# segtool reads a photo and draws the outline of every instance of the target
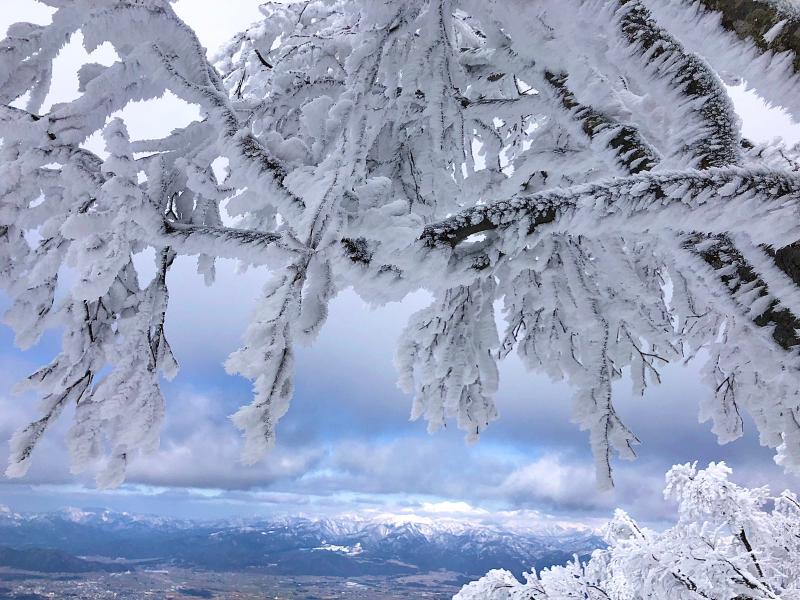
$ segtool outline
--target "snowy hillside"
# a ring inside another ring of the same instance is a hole
[[[235,569],[258,567],[274,573],[312,575],[388,575],[446,570],[469,576],[479,575],[492,568],[504,568],[517,573],[567,561],[575,554],[583,556],[603,544],[591,530],[549,528],[540,533],[522,533],[502,528],[444,519],[437,521],[380,516],[370,518],[352,515],[320,520],[297,518],[270,520],[195,522],[114,512],[100,509],[70,509],[44,514],[22,514],[0,509],[0,537],[5,545],[16,548],[54,548],[79,556],[101,556],[134,560],[152,560],[202,568]]]

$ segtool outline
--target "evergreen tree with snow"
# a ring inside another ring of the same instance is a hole
[[[260,305],[227,369],[253,382],[254,399],[232,417],[246,438],[243,460],[255,463],[271,445],[292,398],[294,346],[312,341],[325,323],[331,298],[351,286],[369,303],[386,303],[423,288],[434,296],[431,306],[412,317],[396,354],[401,386],[414,396],[413,414],[435,429],[452,420],[475,440],[499,413],[492,400],[498,385],[498,361],[516,351],[529,369],[567,380],[575,390],[574,419],[589,435],[601,485],[612,484],[612,456],[632,457],[637,439],[615,410],[611,384],[628,372],[638,393],[659,379],[662,365],[701,354],[710,391],[700,410],[722,442],[740,437],[745,411],[786,469],[800,469],[800,179],[796,148],[745,140],[724,83],[744,81],[768,101],[800,117],[800,9],[779,0],[318,0],[262,5],[263,20],[234,37],[211,62],[194,32],[176,16],[168,0],[41,0],[55,9],[50,25],[16,24],[9,29],[0,54],[0,282],[13,303],[5,317],[21,347],[30,347],[49,329],[63,330],[62,352],[23,383],[43,396],[42,417],[14,435],[8,474],[24,475],[38,441],[67,405],[77,406],[69,441],[76,470],[105,457],[101,485],[118,485],[135,454],[156,448],[165,407],[159,383],[178,369],[165,335],[170,267],[177,255],[197,256],[198,273],[212,284],[218,257],[271,268]],[[203,118],[160,139],[132,140],[116,114],[131,102],[153,100],[169,92],[201,108]],[[41,111],[51,84],[54,58],[78,31],[88,52],[107,43],[117,52],[114,64],[81,66],[79,97]],[[141,282],[131,257],[152,248],[157,262],[153,281]],[[86,140],[100,131],[107,152],[91,153]],[[211,166],[222,157],[228,163],[222,178]]]

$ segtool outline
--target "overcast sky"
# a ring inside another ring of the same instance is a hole
[[[411,399],[397,390],[392,362],[395,342],[409,314],[426,305],[425,293],[380,309],[370,309],[349,291],[334,300],[327,326],[314,346],[298,351],[295,398],[288,416],[279,423],[277,448],[264,463],[251,468],[239,465],[240,436],[227,417],[251,398],[248,381],[227,376],[220,364],[237,345],[267,274],[261,269],[237,275],[231,261],[221,261],[217,283],[208,289],[194,273],[194,259],[181,258],[171,273],[168,336],[182,368],[179,377],[164,386],[168,409],[160,453],[134,462],[125,486],[109,493],[94,490],[91,476],[70,475],[63,436],[72,415],[66,413],[38,450],[30,474],[23,480],[0,479],[0,502],[18,510],[46,510],[68,506],[97,506],[186,517],[263,516],[282,514],[324,515],[343,512],[410,513],[478,519],[507,519],[523,525],[550,519],[595,524],[620,505],[642,520],[656,522],[669,518],[673,511],[661,498],[664,471],[676,462],[726,460],[734,469],[737,481],[800,489],[800,480],[786,475],[773,463],[771,450],[760,447],[751,422],[743,439],[726,446],[718,446],[707,424],[697,424],[698,399],[707,393],[693,366],[668,368],[663,386],[649,390],[644,398],[632,398],[624,382],[617,389],[621,412],[642,441],[637,461],[616,463],[617,489],[601,494],[595,490],[587,437],[570,422],[571,389],[527,372],[512,358],[502,366],[500,390],[496,399],[501,416],[477,445],[465,445],[460,432],[449,430],[430,436],[421,422],[409,422]],[[16,351],[9,329],[0,328],[0,441],[36,416],[36,398],[12,395],[12,384],[54,356],[61,340],[54,333],[29,352]],[[258,0],[180,0],[174,6],[211,50],[258,17]],[[134,138],[157,136],[197,118],[197,110],[169,97],[154,104],[133,106],[123,113]],[[799,129],[777,110],[767,111],[756,97],[736,90],[735,99],[745,119],[745,135],[758,141],[781,135],[797,142]],[[87,58],[75,39],[60,58],[50,103],[77,95],[76,65]],[[46,23],[50,10],[31,0],[5,2],[0,17],[0,31],[19,19]],[[114,56],[101,48],[91,60],[108,61]],[[7,448],[0,443],[0,465],[6,462]]]

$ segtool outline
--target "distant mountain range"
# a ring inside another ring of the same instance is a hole
[[[255,568],[269,574],[351,577],[369,575],[391,576],[445,570],[476,578],[492,568],[504,568],[516,573],[564,563],[575,555],[584,556],[604,544],[591,530],[559,529],[529,534],[508,531],[501,528],[448,521],[437,522],[382,518],[344,517],[318,520],[299,518],[264,521],[203,523],[120,513],[104,510],[68,510],[43,514],[19,514],[0,507],[0,565],[22,569],[72,573],[99,570],[133,569],[168,564],[211,570],[231,571]]]

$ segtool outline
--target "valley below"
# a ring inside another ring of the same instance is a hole
[[[120,513],[99,509],[83,510],[71,509],[45,514],[22,514],[0,509],[0,600],[40,600],[45,598],[124,599],[333,599],[451,598],[464,584],[495,568],[505,568],[520,576],[524,572],[566,562],[576,556],[584,557],[603,543],[591,530],[563,528],[522,532],[473,523],[399,518],[346,516],[333,519],[292,518],[272,520],[198,522]]]

